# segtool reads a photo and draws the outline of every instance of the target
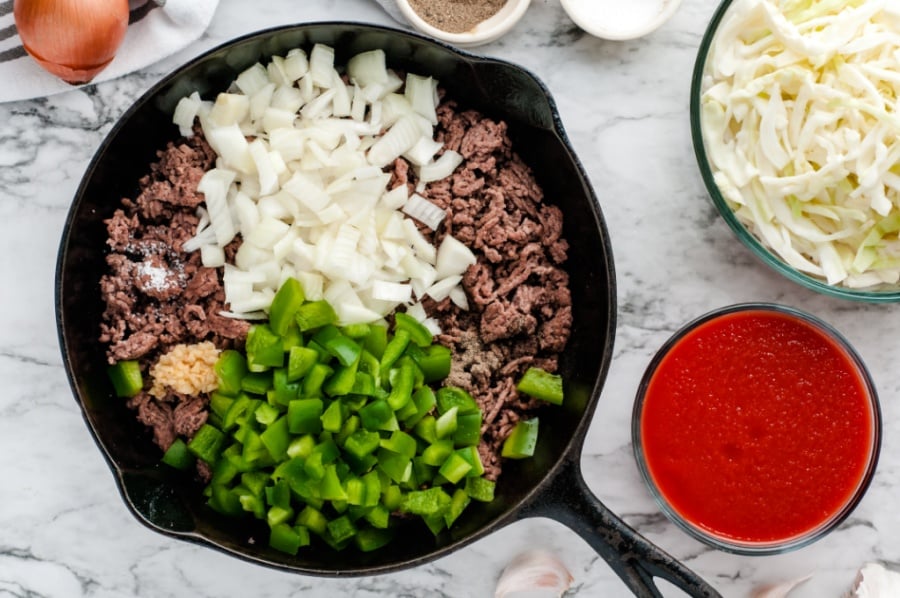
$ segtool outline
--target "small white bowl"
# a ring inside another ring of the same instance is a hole
[[[493,16],[479,23],[470,30],[463,33],[451,33],[435,27],[427,22],[417,13],[413,9],[407,0],[397,0],[397,4],[402,13],[413,27],[422,33],[459,47],[473,47],[489,43],[496,40],[508,32],[521,19],[529,5],[531,0],[508,0],[504,6]]]
[[[635,0],[618,3],[608,1],[602,2],[595,0],[561,0],[561,4],[568,15],[581,29],[598,38],[619,41],[634,39],[647,35],[661,26],[676,12],[681,0],[643,0],[634,4],[643,5],[649,1],[655,6],[649,10],[645,10],[643,6],[635,7],[639,14],[628,15],[626,7]]]

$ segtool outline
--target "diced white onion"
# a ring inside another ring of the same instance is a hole
[[[430,201],[418,194],[412,194],[402,208],[403,212],[421,222],[433,230],[437,230],[446,215],[445,211]]]
[[[451,175],[462,162],[464,158],[458,153],[451,150],[445,150],[443,154],[434,162],[421,166],[419,170],[419,174],[420,182],[426,183],[443,179]]]
[[[469,308],[468,298],[464,289],[461,285],[457,285],[450,291],[449,296],[452,302],[459,308],[467,311]]]
[[[388,81],[388,72],[386,66],[386,57],[384,51],[380,49],[376,49],[358,54],[349,60],[347,66],[347,72],[350,79],[356,82],[359,86],[363,87],[373,84],[387,85]]]
[[[462,277],[458,275],[442,279],[432,285],[426,289],[425,293],[434,299],[434,300],[439,302],[448,297],[453,288],[460,283]]]
[[[251,96],[270,83],[267,70],[262,64],[256,63],[238,75],[235,84],[245,95]]]
[[[182,136],[188,137],[193,135],[193,123],[198,114],[201,104],[201,99],[198,92],[195,91],[189,96],[181,98],[176,106],[173,116],[173,123],[179,127],[179,131]]]
[[[349,86],[335,70],[333,49],[317,44],[309,55],[297,50],[245,70],[231,88],[214,102],[203,102],[197,94],[181,101],[178,126],[191,128],[196,117],[217,156],[216,166],[200,183],[206,196],[205,219],[185,248],[200,249],[203,263],[225,265],[224,282],[228,317],[264,317],[278,286],[289,277],[297,277],[310,300],[325,299],[332,303],[342,323],[376,321],[427,293],[440,301],[450,295],[457,304],[466,300],[458,281],[473,256],[448,236],[441,254],[404,213],[434,229],[441,224],[445,211],[419,195],[410,196],[406,184],[387,190],[391,175],[382,169],[402,155],[427,177],[455,167],[455,153],[446,151],[435,161],[443,145],[432,138],[437,84],[432,78],[412,76],[406,93],[397,93],[405,82],[387,67],[381,49],[355,57],[348,65]],[[244,238],[231,264],[224,264],[224,247],[238,233]],[[437,322],[428,318],[420,303],[410,311],[437,334]]]
[[[477,259],[470,249],[451,235],[446,235],[437,251],[436,264],[437,274],[438,278],[443,278],[464,273],[470,265],[475,264]]]
[[[315,44],[311,52],[309,59],[309,72],[315,85],[322,88],[329,88],[333,82],[332,73],[334,70],[334,49],[323,44]]]
[[[200,247],[201,262],[205,268],[216,268],[224,266],[226,261],[224,251],[221,246],[212,244],[207,244]]]
[[[249,115],[250,99],[246,94],[219,93],[208,116],[210,120],[221,126],[236,124],[240,123]]]
[[[375,280],[372,284],[372,294],[373,298],[398,303],[405,303],[411,301],[412,291],[410,284],[391,282],[380,280]]]
[[[426,118],[433,125],[437,125],[436,106],[436,90],[437,82],[431,77],[425,77],[412,73],[408,73],[406,79],[405,95],[413,109],[419,114]]]
[[[224,169],[215,168],[205,172],[198,185],[198,191],[204,194],[207,208],[210,216],[211,226],[215,232],[217,243],[223,247],[232,241],[236,234],[236,231],[227,202],[227,195],[231,184],[234,180],[235,172]]]
[[[306,54],[302,49],[294,48],[288,52],[285,58],[284,67],[285,72],[292,84],[301,78],[308,72],[309,64]]]
[[[384,167],[409,150],[416,144],[421,136],[421,131],[416,121],[410,116],[404,116],[397,121],[370,149],[367,155],[369,163],[380,167]]]

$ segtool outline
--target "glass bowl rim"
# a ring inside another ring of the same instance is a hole
[[[722,0],[713,15],[701,40],[694,65],[691,82],[689,108],[690,125],[693,149],[703,182],[717,210],[741,242],[761,261],[789,280],[822,294],[848,300],[871,303],[887,303],[900,302],[900,283],[892,290],[874,290],[856,289],[829,284],[822,280],[790,266],[772,250],[767,247],[743,224],[737,218],[720,191],[715,181],[703,139],[700,111],[701,90],[708,56],[720,24],[730,8],[737,0]]]
[[[631,429],[633,454],[642,479],[654,500],[666,517],[693,538],[711,547],[733,554],[755,556],[782,554],[808,545],[822,538],[842,523],[856,507],[866,493],[874,476],[880,456],[882,436],[882,415],[877,391],[870,373],[858,352],[843,335],[829,323],[805,311],[781,304],[765,302],[747,302],[716,308],[688,322],[668,338],[655,354],[646,368],[637,390],[632,413]],[[734,313],[754,311],[781,314],[805,323],[830,339],[843,351],[856,368],[867,393],[872,423],[872,440],[867,464],[850,498],[836,511],[818,525],[803,533],[780,540],[764,542],[750,542],[731,540],[711,533],[685,519],[669,503],[654,481],[644,458],[641,429],[641,418],[644,401],[649,384],[662,361],[683,338],[705,323]]]

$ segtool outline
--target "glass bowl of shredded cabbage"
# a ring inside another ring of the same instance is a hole
[[[724,0],[713,16],[701,44],[693,75],[690,112],[693,142],[702,177],[718,210],[743,243],[768,265],[795,282],[832,296],[871,302],[900,302],[900,39],[900,12],[895,5],[874,0],[839,2],[827,0]]]

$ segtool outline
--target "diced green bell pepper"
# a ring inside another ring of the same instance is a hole
[[[439,473],[450,482],[455,484],[465,477],[468,473],[472,471],[473,467],[467,460],[455,452],[450,454],[440,468]]]
[[[398,484],[407,481],[412,473],[412,466],[411,459],[400,454],[382,448],[378,450],[377,457],[377,467],[386,474],[393,481]]]
[[[386,327],[381,325],[372,325],[367,335],[363,341],[363,348],[380,361],[387,344],[387,335],[388,331]]]
[[[454,451],[454,442],[450,439],[442,439],[432,443],[422,451],[422,457],[425,463],[431,466],[440,467]]]
[[[457,420],[457,428],[452,437],[457,447],[468,446],[476,446],[480,443],[481,435],[482,417],[481,410],[480,412],[462,415],[458,415]]]
[[[260,435],[261,440],[272,457],[277,460],[283,460],[287,455],[287,450],[290,443],[290,439],[288,425],[288,419],[285,415],[276,420],[263,431]]]
[[[436,396],[433,390],[428,386],[422,386],[412,395],[412,401],[416,408],[415,413],[405,418],[403,423],[408,427],[414,427],[436,406]]]
[[[209,405],[211,413],[224,420],[225,415],[235,399],[232,397],[218,391],[213,391],[209,396]]]
[[[324,465],[324,474],[321,481],[320,490],[321,497],[326,500],[339,501],[345,501],[348,497],[342,486],[339,476],[338,477],[336,466],[332,464]]]
[[[280,336],[284,336],[294,319],[298,311],[305,299],[302,287],[297,279],[290,277],[283,282],[272,300],[269,311],[269,324],[273,332]]]
[[[438,439],[446,438],[452,436],[456,430],[458,425],[457,417],[458,413],[458,407],[454,406],[442,414],[435,422],[435,432]]]
[[[310,541],[310,537],[308,531],[305,527],[299,526],[293,527],[285,523],[280,523],[270,528],[269,546],[275,549],[288,554],[296,555],[300,547],[309,545]]]
[[[316,434],[320,432],[322,428],[321,417],[324,411],[324,404],[321,398],[311,398],[309,399],[299,399],[289,402],[287,413],[288,428],[291,434]]]
[[[344,415],[342,411],[342,405],[340,400],[333,400],[325,410],[320,417],[323,429],[330,432],[336,433],[340,432],[344,419]]]
[[[451,497],[441,488],[435,487],[424,490],[412,491],[407,493],[401,504],[401,510],[408,513],[416,514],[424,517],[434,515],[443,514],[452,502]]]
[[[414,433],[420,438],[426,442],[431,444],[438,440],[436,429],[436,418],[431,415],[426,415],[414,426]]]
[[[556,405],[561,405],[564,399],[563,386],[561,376],[549,373],[542,369],[534,367],[530,367],[525,373],[516,386],[517,390],[535,398],[549,402]]]
[[[187,445],[181,438],[176,438],[165,452],[162,458],[162,462],[169,466],[182,471],[190,469],[195,462],[194,457],[188,449]]]
[[[385,429],[394,415],[393,411],[387,401],[378,399],[369,403],[359,411],[359,417],[364,428],[372,431]]]
[[[417,449],[417,444],[415,439],[411,436],[403,431],[398,430],[393,432],[389,438],[384,438],[380,440],[380,446],[383,448],[404,456],[410,459],[416,455]]]
[[[291,440],[287,450],[288,457],[298,457],[305,458],[311,453],[316,445],[316,438],[310,433],[308,433]],[[289,424],[289,431],[290,429],[290,422]]]
[[[115,393],[119,397],[129,398],[138,394],[143,389],[143,380],[138,360],[123,360],[107,368],[109,378],[113,385]]]
[[[538,438],[538,433],[539,419],[536,417],[529,420],[520,420],[515,426],[503,443],[501,452],[501,456],[506,458],[519,459],[531,457],[534,453]]]
[[[344,451],[360,459],[373,453],[380,445],[380,434],[376,431],[371,431],[364,429],[359,429],[348,437],[343,447]]]
[[[398,485],[392,484],[386,484],[382,483],[382,497],[381,502],[388,511],[393,512],[399,509],[403,499],[403,494]]]
[[[465,490],[468,496],[474,500],[482,502],[490,502],[494,500],[496,483],[487,479],[482,477],[470,477],[466,479]]]
[[[316,363],[302,380],[301,391],[302,396],[307,397],[314,397],[322,395],[322,387],[325,382],[333,371],[331,367],[322,363]]]
[[[318,352],[307,347],[295,346],[290,349],[288,358],[287,377],[287,382],[295,382],[306,376],[317,362],[319,357]]]
[[[323,384],[323,390],[328,396],[335,397],[345,396],[352,391],[356,381],[357,368],[358,364],[358,360],[347,366],[338,366],[336,370],[327,381]]]
[[[436,394],[437,409],[439,413],[444,414],[452,408],[456,407],[459,415],[464,415],[481,412],[474,398],[467,392],[461,388],[453,386],[446,386],[439,389]]]
[[[395,324],[395,334],[402,330],[408,333],[411,341],[420,347],[427,347],[431,345],[433,341],[433,336],[429,329],[413,317],[403,312],[398,312],[394,314]]]
[[[429,383],[439,381],[444,379],[449,375],[451,366],[451,350],[447,347],[435,344],[424,348],[412,356],[423,373],[425,382]]]
[[[458,449],[453,453],[458,455],[464,459],[470,464],[472,468],[467,475],[467,477],[478,477],[484,475],[485,470],[476,446],[468,446]]]
[[[383,529],[387,529],[390,522],[390,512],[382,505],[376,504],[364,516],[365,520],[371,524],[374,528]]]
[[[247,373],[247,362],[245,356],[233,349],[229,349],[221,352],[214,367],[217,379],[218,392],[234,397],[240,393],[241,389],[241,381]]]
[[[357,533],[356,528],[348,516],[342,516],[330,521],[327,525],[327,530],[332,540],[339,544],[349,540]]]
[[[398,330],[386,345],[380,361],[381,370],[387,372],[392,365],[401,357],[410,341],[410,335],[408,331],[402,330]]]
[[[281,338],[266,324],[254,324],[249,329],[245,345],[248,365],[253,365],[265,367],[282,367],[284,363],[284,355]]]
[[[387,401],[393,411],[398,411],[408,404],[412,397],[414,382],[414,366],[409,363],[404,363],[396,370],[396,374],[391,381],[392,385],[391,391]]]
[[[328,302],[320,299],[319,301],[307,302],[299,307],[296,314],[296,321],[301,331],[304,332],[330,324],[335,324],[338,320],[337,314]]]
[[[307,528],[311,531],[321,536],[326,532],[328,520],[319,510],[311,506],[307,506],[297,515],[296,523]]]
[[[240,502],[239,496],[233,490],[218,484],[211,484],[211,495],[207,503],[213,509],[223,514],[231,516],[237,516],[243,513],[243,507]]]
[[[389,543],[393,537],[393,531],[386,529],[365,528],[359,531],[353,539],[360,551],[365,552],[370,552],[378,549]]]
[[[281,412],[278,408],[268,403],[261,403],[256,409],[254,413],[254,417],[257,422],[262,425],[267,426],[273,423],[279,416]]]
[[[290,508],[290,504],[291,498],[289,485],[284,479],[274,481],[273,485],[265,488],[266,501],[269,506],[277,506],[286,509]]]
[[[268,390],[272,387],[272,375],[268,372],[260,372],[258,373],[249,373],[245,375],[241,382],[241,390],[257,395],[265,395]]]
[[[203,424],[188,443],[188,450],[198,458],[210,464],[215,464],[224,446],[225,440],[225,435],[218,429],[208,424]]]
[[[458,487],[454,492],[451,498],[451,502],[444,514],[444,520],[447,527],[450,528],[470,503],[471,499],[464,489]]]

